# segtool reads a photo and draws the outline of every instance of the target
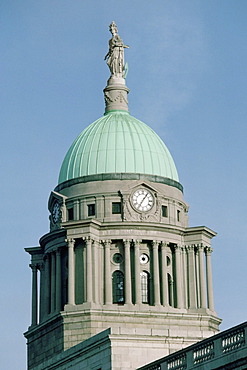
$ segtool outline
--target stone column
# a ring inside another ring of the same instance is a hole
[[[53,251],[51,254],[51,312],[54,312],[55,310],[55,298],[56,298],[55,294],[56,290],[55,291],[56,285],[56,277],[55,264],[56,266],[55,254]]]
[[[74,248],[75,240],[73,239],[69,239],[67,240],[68,246],[68,304],[74,305],[75,303],[75,263]]]
[[[212,311],[214,311],[214,306],[213,291],[212,274],[211,257],[212,249],[211,247],[207,247],[205,248],[206,262],[206,269],[207,287],[208,304],[208,308]]]
[[[135,240],[134,242],[135,260],[135,304],[139,304],[142,303],[141,296],[141,288],[140,269],[140,242],[139,240]]]
[[[132,303],[132,297],[131,278],[131,274],[130,249],[130,245],[131,241],[129,240],[123,240],[124,245],[125,263],[125,280],[124,278],[125,284],[125,303],[128,304]]]
[[[195,258],[194,245],[190,245],[186,247],[188,252],[188,263],[189,283],[189,308],[197,308],[196,289],[195,270]]]
[[[93,300],[95,303],[99,303],[99,270],[98,255],[98,251],[99,245],[98,241],[94,240],[93,239],[92,245],[93,263],[92,274],[93,272],[93,291],[94,295]]]
[[[202,308],[206,308],[206,288],[205,281],[204,262],[204,255],[203,257],[204,248],[203,244],[200,244],[198,247],[199,259],[199,279],[200,297],[200,307]]]
[[[62,295],[61,288],[61,278],[62,280],[61,273],[61,251],[59,247],[56,251],[56,311],[60,312],[61,308],[61,299]]]
[[[111,240],[108,240],[104,241],[104,251],[105,249],[104,258],[104,265],[105,277],[104,281],[105,291],[105,304],[112,304],[112,281],[111,277],[110,258],[110,250]]]
[[[159,267],[158,252],[158,248],[159,242],[157,241],[153,241],[152,245],[153,247],[153,276],[154,294],[154,305],[160,305],[160,284]]]
[[[184,307],[187,308],[188,308],[188,275],[187,260],[187,256],[186,247],[182,247],[182,261],[183,279],[183,285],[184,303]]]
[[[43,319],[45,312],[45,298],[44,296],[46,287],[45,284],[46,284],[45,279],[45,266],[44,262],[39,264],[40,276],[40,287],[39,312],[39,321],[40,323]]]
[[[32,316],[31,325],[33,326],[37,325],[37,315],[38,295],[37,276],[37,265],[35,264],[30,264],[30,266],[32,270]]]
[[[182,286],[181,282],[182,282],[181,259],[181,250],[180,246],[176,245],[174,246],[175,254],[175,275],[176,293],[176,304],[177,308],[182,308],[183,306],[183,301]]]
[[[162,268],[162,297],[163,303],[162,301],[163,306],[167,306],[169,303],[168,289],[167,270],[167,250],[168,246],[167,243],[163,242],[161,244],[161,250]]]
[[[86,301],[88,302],[92,302],[92,252],[91,245],[92,247],[92,242],[90,237],[86,237],[88,238],[85,238],[86,248],[86,293]]]
[[[50,313],[50,283],[51,285],[50,278],[50,255],[48,252],[45,257],[45,294],[45,307],[44,314],[47,315]]]

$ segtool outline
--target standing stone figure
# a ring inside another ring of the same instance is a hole
[[[117,33],[118,32],[117,27],[114,21],[110,24],[109,28],[112,35],[112,37],[109,41],[109,50],[106,56],[105,57],[105,61],[107,58],[107,65],[108,65],[111,72],[111,76],[118,77],[124,77],[124,48],[129,48],[129,46],[125,45],[120,37]]]

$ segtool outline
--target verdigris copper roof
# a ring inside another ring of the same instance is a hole
[[[68,151],[62,164],[59,177],[59,184],[65,181],[77,178],[82,176],[111,173],[136,173],[160,176],[179,181],[178,175],[175,164],[169,151],[163,142],[159,137],[148,125],[133,117],[126,111],[116,111],[108,112],[85,129],[75,140]]]

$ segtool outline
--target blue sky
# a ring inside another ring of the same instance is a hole
[[[61,163],[71,143],[83,129],[102,115],[104,111],[103,89],[109,76],[109,71],[103,59],[107,51],[110,35],[108,27],[112,19],[116,22],[121,37],[130,48],[124,53],[130,67],[126,85],[130,88],[129,105],[131,114],[153,128],[165,142],[175,161],[184,190],[185,199],[190,205],[189,226],[206,225],[219,233],[213,241],[213,269],[215,304],[218,315],[223,319],[222,330],[246,320],[247,293],[246,276],[247,166],[246,124],[247,118],[247,71],[246,24],[247,4],[246,0],[193,0],[113,1],[54,0],[32,1],[2,0],[0,4],[0,94],[1,134],[0,140],[1,200],[1,315],[1,367],[8,369],[24,369],[26,362],[25,339],[21,336],[30,324],[31,271],[28,266],[30,257],[24,252],[24,247],[38,245],[39,238],[48,231],[48,219],[47,202],[50,192],[56,186]]]

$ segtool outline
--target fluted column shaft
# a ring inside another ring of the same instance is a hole
[[[92,250],[91,248],[92,242],[89,236],[87,239],[86,237],[86,290],[87,292],[86,297],[86,301],[88,302],[92,302]]]
[[[204,257],[203,255],[204,249],[203,245],[199,245],[198,247],[199,259],[199,279],[200,297],[200,307],[202,308],[206,308],[206,288],[205,281],[204,262]]]
[[[58,311],[58,313],[61,309],[61,272],[61,251],[59,247],[56,252],[56,311]]]
[[[105,304],[111,304],[112,302],[112,281],[111,277],[110,258],[110,249],[111,241],[109,240],[105,241],[104,242],[104,250],[105,248],[104,261],[105,279],[104,284],[105,282]]]
[[[75,263],[74,248],[75,240],[73,239],[69,239],[67,240],[68,244],[68,304],[74,305],[75,303]]]
[[[161,250],[162,268],[162,294],[163,306],[167,306],[169,303],[168,289],[167,270],[167,243],[162,242],[161,245]]]
[[[208,305],[208,308],[212,311],[214,311],[214,304],[213,291],[212,272],[211,258],[212,248],[208,247],[205,248],[206,260],[206,268],[207,286]]]
[[[51,254],[51,312],[54,312],[55,310],[55,301],[56,295],[55,297],[56,281],[56,275],[55,266],[56,262],[55,258],[55,254],[53,251]]]
[[[159,269],[158,252],[158,248],[159,242],[155,241],[153,241],[153,278],[154,288],[154,305],[160,305],[160,282]]]
[[[182,285],[182,281],[181,260],[181,248],[177,245],[176,244],[174,248],[175,250],[175,271],[176,277],[175,275],[176,293],[176,298],[177,308],[182,308],[183,306],[183,302]]]
[[[130,255],[130,240],[124,240],[124,244],[125,262],[125,303],[128,304],[132,303],[131,284],[131,274]]]
[[[139,240],[135,240],[134,242],[135,260],[135,302],[136,304],[140,304],[142,302],[141,297],[141,289],[140,270],[140,242]]]
[[[37,265],[35,264],[31,264],[30,266],[32,270],[32,316],[31,325],[37,325],[37,312],[38,299],[38,295],[37,276]]]
[[[189,245],[191,246],[187,246],[188,256],[189,284],[189,308],[197,308],[196,291],[196,286],[195,267],[195,258],[194,245]]]

